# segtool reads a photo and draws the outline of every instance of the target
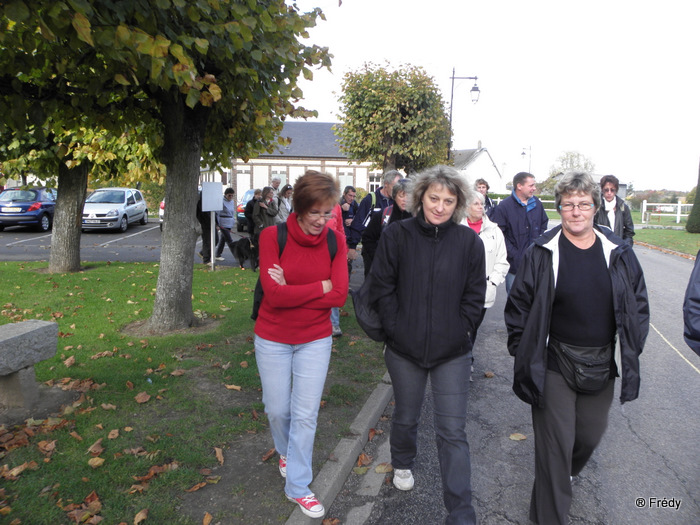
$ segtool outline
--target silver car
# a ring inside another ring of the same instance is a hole
[[[145,225],[148,221],[148,213],[147,204],[140,191],[136,189],[126,188],[102,188],[94,191],[86,200],[83,211],[82,222],[82,230],[95,229],[110,229],[125,232],[130,224],[137,222]]]

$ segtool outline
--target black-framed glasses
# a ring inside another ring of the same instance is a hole
[[[613,188],[605,188],[601,191],[603,191],[603,193],[614,193],[617,191]]]
[[[594,204],[589,202],[584,202],[577,204],[569,203],[565,203],[559,206],[559,210],[569,212],[573,211],[574,208],[577,208],[581,211],[588,211],[594,208]]]

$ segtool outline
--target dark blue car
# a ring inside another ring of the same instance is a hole
[[[45,232],[52,229],[56,197],[56,189],[38,187],[36,188],[10,188],[0,193],[0,231],[9,226],[33,226],[39,231]]]

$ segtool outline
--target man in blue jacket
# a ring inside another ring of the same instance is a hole
[[[506,276],[506,289],[509,293],[519,265],[526,249],[531,245],[534,240],[547,230],[548,218],[541,201],[534,195],[536,188],[535,178],[532,174],[525,172],[518,172],[513,179],[513,193],[494,208],[491,220],[499,225],[504,235],[507,252],[507,259],[510,266],[509,272]]]
[[[373,213],[381,213],[385,208],[394,203],[393,199],[391,198],[393,187],[397,180],[403,178],[400,172],[396,170],[391,170],[384,173],[383,178],[383,185],[374,192],[367,194],[360,203],[354,218],[349,228],[350,232],[347,238],[348,254],[348,259],[351,261],[357,257],[356,248],[362,237],[362,233],[369,223]],[[365,258],[363,253],[363,261],[365,264],[364,273],[365,277],[368,275],[371,264],[371,260]]]

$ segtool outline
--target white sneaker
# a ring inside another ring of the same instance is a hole
[[[393,483],[396,488],[403,491],[407,491],[411,490],[414,486],[414,478],[410,469],[394,469]]]
[[[279,467],[279,471],[282,477],[286,479],[286,471],[287,463],[286,456],[280,455],[279,458],[279,464],[278,462]]]
[[[215,260],[220,261],[224,261],[225,259],[225,258],[221,256],[217,256],[216,255]]]
[[[342,336],[342,331],[340,327],[341,326],[333,326],[332,331],[332,336],[334,337],[338,337]]]

